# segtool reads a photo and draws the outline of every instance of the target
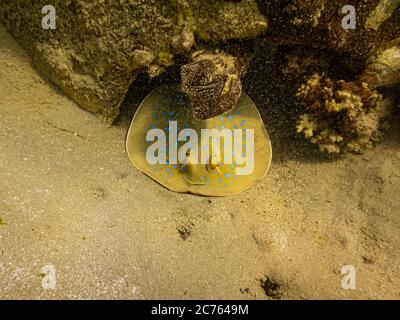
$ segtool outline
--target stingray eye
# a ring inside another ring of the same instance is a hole
[[[206,167],[208,172],[210,172],[214,171],[218,168],[218,164],[216,164],[208,163]]]
[[[185,165],[190,165],[192,161],[191,162],[190,155],[190,150],[191,149],[187,150],[185,154],[185,158],[182,165],[187,166]]]

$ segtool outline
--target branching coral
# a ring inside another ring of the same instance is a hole
[[[297,131],[303,134],[305,138],[314,144],[318,145],[320,150],[329,153],[355,152],[359,153],[371,146],[374,141],[378,140],[380,134],[380,130],[384,124],[384,120],[389,113],[391,102],[387,99],[384,100],[380,94],[376,91],[371,89],[368,84],[360,80],[353,82],[347,82],[343,80],[338,81],[334,81],[329,78],[314,74],[307,82],[301,86],[296,96],[301,106],[305,108],[306,112],[300,116],[297,126]]]

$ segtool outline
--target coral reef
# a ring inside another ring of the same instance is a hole
[[[296,95],[297,99],[302,110],[307,112],[300,115],[297,125],[297,132],[301,134],[312,143],[318,145],[320,150],[329,153],[355,152],[360,153],[379,139],[382,129],[387,127],[387,119],[400,91],[400,49],[397,45],[369,57],[365,71],[354,81],[334,81],[330,78],[316,73],[308,77],[307,81],[300,86]],[[329,70],[326,66],[321,70]]]
[[[298,100],[307,112],[300,116],[296,130],[312,143],[318,145],[320,150],[329,153],[339,153],[348,151],[359,153],[371,146],[373,142],[378,140],[380,134],[380,130],[384,124],[384,119],[388,116],[392,102],[388,99],[383,100],[381,95],[376,91],[369,88],[367,83],[361,81],[347,82],[343,80],[338,81],[334,81],[329,78],[314,74],[306,83],[302,85],[297,94]]]

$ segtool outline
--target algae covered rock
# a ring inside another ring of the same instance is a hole
[[[0,20],[32,57],[37,68],[54,82],[69,96],[85,109],[101,115],[108,121],[114,120],[119,112],[120,105],[130,85],[140,73],[147,72],[152,76],[158,75],[174,62],[174,55],[189,52],[196,38],[209,44],[236,39],[244,39],[259,36],[266,30],[266,20],[259,12],[255,0],[244,0],[240,2],[223,1],[147,0],[118,0],[100,1],[78,0],[54,0],[51,4],[56,10],[56,29],[42,29],[43,16],[42,8],[45,4],[40,1],[18,0],[9,2],[2,0],[0,6]]]
[[[400,46],[394,46],[390,48],[385,50],[374,56],[369,59],[369,63],[362,77],[372,85],[377,88],[382,87],[392,87],[396,85],[400,84]]]
[[[328,50],[340,55],[340,59],[348,59],[350,64],[361,63],[373,53],[388,42],[400,40],[400,0],[367,0],[350,2],[345,0],[295,0],[291,1],[273,0],[258,0],[260,10],[269,20],[267,39],[272,43],[279,45],[300,46]],[[354,28],[346,28],[346,15],[350,13],[349,4],[354,10]]]

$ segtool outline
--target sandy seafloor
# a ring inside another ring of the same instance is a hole
[[[279,136],[268,123],[274,149],[274,159],[269,174],[253,188],[236,196],[224,198],[210,198],[170,192],[134,168],[129,161],[125,149],[125,138],[128,122],[109,127],[93,115],[84,111],[36,73],[28,57],[1,26],[0,31],[0,217],[3,222],[0,226],[0,299],[42,299],[46,298],[89,299],[273,299],[261,287],[260,279],[268,278],[278,285],[281,299],[319,299],[400,298],[399,250],[400,246],[400,122],[397,117],[381,143],[363,155],[350,155],[334,161],[316,157],[312,149]],[[352,264],[356,270],[356,290],[346,290],[341,287],[341,267]],[[41,268],[49,263],[56,268],[56,289],[43,289]]]

